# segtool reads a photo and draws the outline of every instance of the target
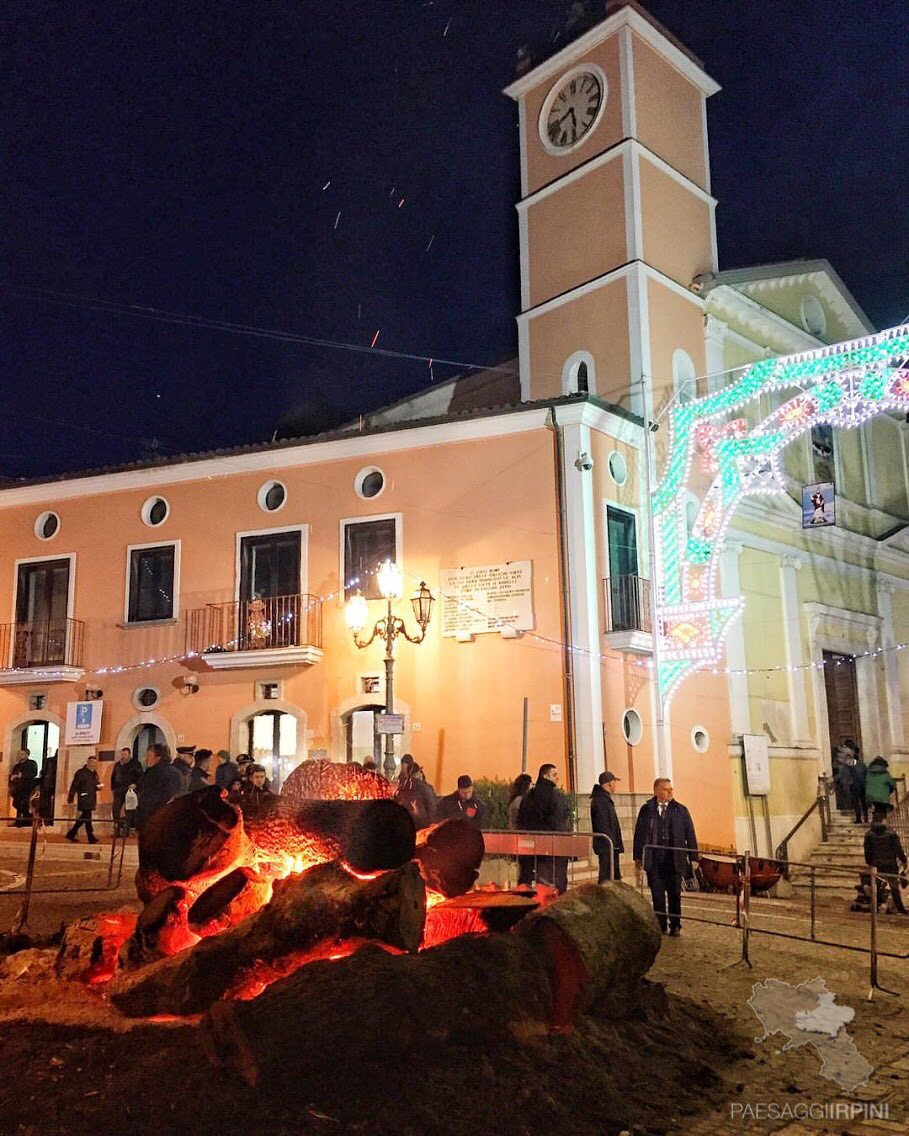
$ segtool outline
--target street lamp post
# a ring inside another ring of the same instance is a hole
[[[376,621],[368,639],[361,638],[359,634],[368,621],[368,605],[366,599],[359,590],[349,600],[345,609],[346,620],[358,648],[367,648],[377,637],[385,642],[386,714],[394,713],[393,678],[395,640],[400,634],[410,643],[419,644],[424,640],[431,616],[434,598],[425,583],[421,581],[419,588],[411,599],[414,615],[421,632],[412,636],[407,630],[403,620],[394,614],[393,602],[401,597],[402,579],[400,567],[390,561],[385,561],[378,570],[377,577],[381,593],[387,604],[387,614]],[[387,779],[392,780],[395,772],[394,734],[385,733],[383,771]]]

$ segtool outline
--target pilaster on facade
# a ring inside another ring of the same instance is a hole
[[[714,393],[722,388],[725,384],[725,348],[729,327],[726,322],[709,313],[704,316],[708,393]]]
[[[734,739],[751,732],[749,694],[744,626],[741,618],[734,622],[727,635],[726,652],[728,670],[731,730]],[[739,542],[726,540],[721,559],[721,584],[723,597],[738,597],[741,593],[739,560],[745,546]]]
[[[791,725],[791,736],[795,746],[811,746],[805,678],[805,658],[803,648],[797,575],[804,565],[804,557],[792,554],[780,557],[780,574],[782,605],[782,613]]]
[[[602,766],[603,711],[600,660],[600,620],[595,531],[594,485],[590,470],[578,470],[574,463],[574,454],[591,452],[590,427],[579,423],[564,425],[564,468],[566,511],[566,533],[571,610],[570,642],[572,649],[577,775],[579,785],[593,784]]]
[[[895,590],[894,584],[888,581],[879,580],[877,584],[877,607],[881,621],[880,634],[885,684],[885,696],[889,737],[888,752],[905,749],[906,741],[900,692],[899,653],[895,650],[896,640],[893,623],[892,596]]]

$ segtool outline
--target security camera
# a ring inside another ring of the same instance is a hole
[[[187,696],[198,692],[199,688],[198,678],[193,674],[183,675],[180,681],[179,692],[182,695]]]
[[[85,696],[86,701],[101,700],[103,697],[103,690],[100,688],[90,687],[86,687]]]
[[[591,471],[595,465],[587,452],[579,452],[578,456],[574,464],[576,469],[579,471]]]
[[[657,422],[653,421],[649,423],[649,431],[652,433],[657,433],[661,425]]]

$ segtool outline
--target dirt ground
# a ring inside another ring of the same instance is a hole
[[[402,1049],[391,1030],[385,1051],[347,1061],[345,1052],[321,1053],[301,1029],[313,1049],[311,1078],[272,1097],[229,1078],[208,1063],[197,1024],[126,1023],[97,994],[71,985],[64,1000],[56,984],[6,980],[0,987],[0,1131],[18,1136],[82,1136],[233,1132],[269,1136],[347,1133],[371,1136],[462,1136],[493,1130],[501,1136],[620,1136],[725,1136],[734,1132],[882,1136],[909,1128],[909,1018],[902,997],[870,992],[866,955],[756,934],[752,937],[750,970],[741,960],[741,937],[730,925],[731,901],[724,897],[685,898],[686,924],[680,939],[667,939],[635,1006],[600,1003],[567,1035],[496,1036],[487,1030],[466,989],[451,991],[465,1003],[465,1029],[458,1037]],[[847,1030],[874,1071],[869,1084],[851,1095],[820,1076],[821,1061],[811,1046],[784,1053],[780,1034],[756,1044],[764,1029],[747,1003],[754,983],[773,977],[793,984],[820,976],[855,1015]],[[889,1104],[888,1120],[748,1121],[732,1116],[732,1103],[863,1101]],[[109,910],[132,900],[129,885],[116,894],[36,898],[33,924],[42,929],[91,910]],[[867,916],[846,916],[842,905],[822,915],[817,934],[851,946],[867,943]],[[798,902],[755,903],[755,925],[807,934],[806,909]],[[909,946],[909,920],[882,919],[881,944],[903,954]],[[891,990],[907,991],[909,966],[905,960],[881,959],[880,981]],[[0,930],[8,927],[16,902],[0,893]],[[695,923],[694,914],[716,921],[717,926]],[[281,1052],[266,1057],[280,1066]]]

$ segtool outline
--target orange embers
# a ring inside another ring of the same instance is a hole
[[[306,760],[295,768],[285,782],[281,792],[282,798],[293,800],[369,800],[388,799],[394,796],[395,786],[378,773],[365,770],[356,763],[343,764],[324,760]]]
[[[127,912],[105,913],[98,917],[98,923],[101,942],[101,952],[99,957],[82,976],[82,980],[89,985],[97,985],[109,981],[116,971],[118,958],[121,947],[133,933],[136,925],[137,915]]]
[[[339,941],[326,940],[310,950],[293,952],[280,958],[267,962],[260,960],[242,972],[223,996],[223,1000],[251,1000],[259,996],[263,990],[274,982],[291,974],[303,966],[318,961],[335,961],[347,958],[369,943],[393,954],[405,953],[385,944],[361,938],[352,938]]]
[[[366,881],[373,880],[384,874],[382,870],[378,870],[369,872],[361,871],[355,868],[346,861],[341,861],[341,867],[352,876],[360,880]]]

